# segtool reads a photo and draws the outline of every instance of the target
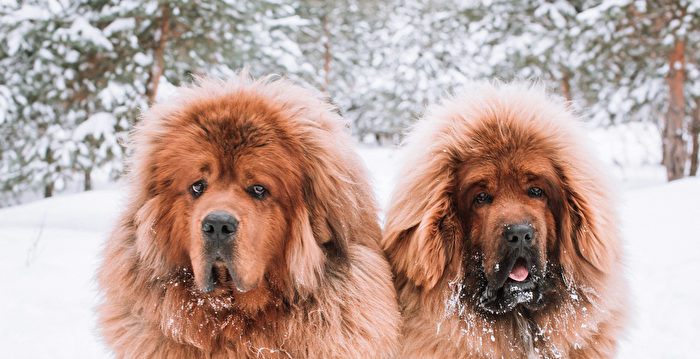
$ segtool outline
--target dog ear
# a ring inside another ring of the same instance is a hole
[[[382,243],[397,276],[403,275],[417,286],[421,286],[428,290],[434,287],[442,277],[455,246],[460,230],[456,218],[451,194],[452,172],[445,169],[432,171],[425,168],[415,170],[416,176],[406,178],[396,189],[387,216],[385,232]]]
[[[573,273],[577,271],[594,275],[596,271],[608,273],[619,256],[619,235],[615,222],[615,216],[612,202],[608,197],[609,191],[603,183],[588,180],[581,176],[561,176],[564,188],[560,206],[560,230],[561,245],[560,260],[569,273]],[[583,266],[573,261],[574,258],[581,258],[587,265]],[[595,269],[593,272],[585,269]]]
[[[325,258],[319,245],[317,244],[309,217],[309,213],[304,205],[299,206],[294,219],[292,219],[291,239],[287,246],[286,255],[286,261],[291,281],[296,288],[305,291],[310,291],[317,286],[325,262]]]
[[[349,239],[361,236],[359,227],[366,226],[371,228],[372,224],[362,220],[363,209],[369,205],[359,203],[368,185],[349,172],[339,172],[340,168],[314,166],[310,165],[304,177],[302,187],[302,203],[298,204],[300,214],[295,220],[296,233],[290,244],[287,259],[292,280],[304,287],[310,288],[316,285],[325,264],[330,260],[336,263],[347,257]],[[379,233],[378,225],[374,225]]]
[[[140,264],[148,266],[154,277],[167,275],[168,269],[179,263],[186,263],[186,258],[182,257],[180,247],[175,245],[168,245],[166,238],[172,238],[173,233],[186,233],[186,231],[181,229],[180,225],[175,217],[174,213],[163,210],[163,208],[171,208],[162,204],[159,198],[151,198],[142,203],[134,213],[132,220],[135,227],[135,235],[134,244],[136,252],[139,256]]]
[[[326,255],[335,260],[347,257],[349,238],[353,237],[354,224],[360,223],[357,215],[360,210],[357,195],[361,188],[352,188],[357,181],[344,182],[338,177],[350,178],[351,174],[339,172],[337,168],[328,167],[316,172],[307,173],[303,190],[304,202],[309,211],[309,218],[312,230],[317,244],[322,247]]]

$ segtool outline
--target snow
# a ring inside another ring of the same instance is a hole
[[[588,9],[578,14],[579,20],[586,22],[593,22],[601,17],[603,13],[604,13],[612,8],[621,8],[630,4],[632,0],[605,0],[599,5]]]
[[[3,124],[5,120],[6,112],[9,107],[9,100],[11,96],[8,88],[4,86],[0,85],[0,124]]]
[[[36,20],[45,20],[49,18],[51,14],[48,10],[44,8],[39,6],[29,5],[25,5],[12,13],[12,20],[18,22]]]
[[[73,133],[73,140],[80,141],[90,136],[96,138],[96,139],[102,136],[109,137],[114,137],[114,129],[117,119],[111,113],[103,112],[99,112],[92,115],[86,120],[76,127]]]
[[[100,30],[93,26],[84,18],[78,16],[74,21],[71,27],[67,29],[60,29],[56,31],[56,35],[59,39],[65,37],[70,40],[76,42],[83,41],[87,43],[91,43],[95,45],[103,48],[108,51],[113,50],[113,46],[111,43]]]
[[[623,230],[631,295],[634,308],[633,322],[619,358],[686,358],[697,357],[696,341],[700,336],[700,288],[697,284],[697,269],[700,265],[700,241],[698,241],[697,228],[700,198],[700,179],[683,179],[671,183],[627,191],[621,210]]]
[[[94,278],[99,261],[99,250],[114,225],[124,203],[125,187],[118,185],[113,189],[61,196],[0,210],[0,273],[4,274],[0,279],[0,346],[9,358],[105,358],[109,355],[96,330],[96,318],[93,311],[98,295]],[[632,322],[617,358],[696,358],[695,342],[700,336],[700,290],[695,275],[700,264],[700,242],[695,231],[700,200],[700,179],[686,179],[668,184],[657,181],[653,183],[624,182],[620,211],[627,258],[626,262],[632,301]],[[361,146],[358,150],[370,171],[379,202],[383,205],[387,203],[392,189],[398,156],[394,148]]]
[[[266,24],[269,26],[290,26],[292,27],[307,26],[312,23],[308,20],[302,18],[296,15],[286,17],[274,19],[266,19]]]
[[[150,65],[152,62],[152,57],[145,54],[141,52],[139,52],[135,54],[134,58],[134,62],[135,62],[139,65],[144,67]]]
[[[595,145],[592,149],[603,161],[612,173],[614,178],[625,183],[627,187],[637,187],[666,181],[666,169],[660,165],[662,158],[661,150],[662,146],[662,140],[659,134],[659,130],[655,124],[632,122],[604,128],[606,127],[589,128],[587,132],[589,138]]]
[[[132,29],[136,27],[136,22],[134,18],[120,18],[116,19],[106,27],[102,30],[105,36],[110,36],[118,32],[127,31]]]
[[[112,228],[119,210],[121,193],[114,191],[96,191],[33,202],[26,205],[4,209],[0,213],[0,272],[4,273],[0,282],[3,294],[0,298],[0,343],[5,349],[6,357],[19,358],[92,358],[109,357],[96,332],[96,319],[92,309],[96,303],[96,288],[94,277],[98,262],[98,253],[104,239]]]
[[[177,87],[168,81],[168,80],[165,76],[161,76],[159,82],[159,88],[155,98],[156,103],[160,103],[164,102],[171,97],[175,95],[177,91]]]

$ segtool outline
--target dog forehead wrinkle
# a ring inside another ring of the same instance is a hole
[[[281,131],[274,122],[276,122],[275,115],[254,115],[248,114],[239,110],[230,110],[225,115],[204,113],[197,116],[200,120],[197,123],[202,130],[205,141],[214,145],[217,149],[223,153],[235,153],[246,148],[252,148],[263,147],[274,140]]]

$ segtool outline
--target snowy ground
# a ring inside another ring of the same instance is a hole
[[[96,300],[94,275],[101,246],[114,223],[122,202],[123,192],[118,188],[58,197],[0,210],[0,285],[0,347],[8,358],[100,358],[109,356],[96,333],[93,310]],[[651,186],[646,179],[624,185],[620,208],[627,253],[627,276],[631,285],[633,303],[633,323],[622,346],[619,358],[697,358],[696,342],[700,336],[700,288],[696,279],[700,265],[700,241],[697,232],[700,197],[700,180],[688,179],[669,184],[657,183]],[[362,147],[360,152],[371,172],[380,202],[386,203],[391,189],[397,154],[389,148]]]

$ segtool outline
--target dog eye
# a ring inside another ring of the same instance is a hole
[[[489,194],[485,192],[481,192],[475,196],[474,201],[475,204],[480,205],[491,202],[492,198]]]
[[[248,188],[247,191],[252,197],[261,200],[265,199],[269,193],[267,189],[261,185],[253,185]]]
[[[191,185],[189,189],[190,193],[195,199],[199,197],[203,194],[207,187],[207,185],[206,181],[202,179],[202,180],[197,181]]]
[[[544,195],[544,191],[541,188],[537,187],[530,187],[528,190],[528,195],[533,198],[540,198]]]

